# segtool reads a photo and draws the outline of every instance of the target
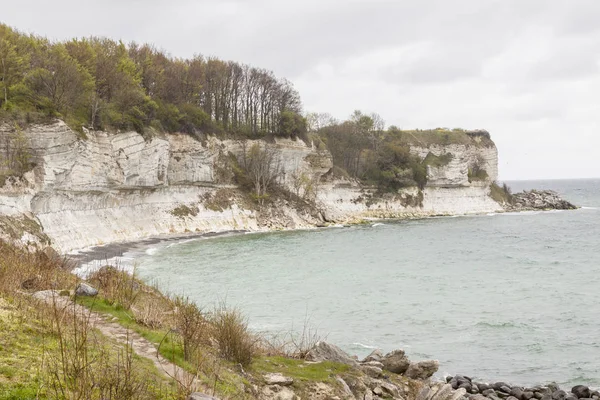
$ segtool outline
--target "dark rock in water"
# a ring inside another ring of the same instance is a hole
[[[549,190],[531,190],[518,193],[512,195],[512,204],[506,208],[510,210],[567,210],[576,209],[577,207],[571,203],[561,198],[556,192]]]
[[[565,400],[568,395],[564,390],[560,390],[560,389],[552,393],[552,399],[555,400]]]
[[[384,364],[384,369],[390,372],[398,374],[402,374],[407,371],[410,365],[410,361],[403,350],[395,350],[385,355],[380,361]]]
[[[497,382],[491,385],[492,388],[497,391],[501,390],[502,387],[509,387],[511,386],[504,382]]]
[[[321,341],[316,343],[306,356],[306,360],[311,361],[330,361],[348,365],[354,367],[358,367],[358,362],[352,358],[346,353],[338,347]]]
[[[445,377],[446,384],[447,383],[449,383],[453,378],[453,377],[448,375],[448,376]]]
[[[97,295],[98,294],[98,290],[89,285],[85,283],[79,283],[76,288],[74,293],[78,296],[86,296],[93,297]]]
[[[578,398],[591,398],[591,392],[589,388],[589,387],[582,385],[576,385],[578,386],[574,386],[571,390],[571,393],[577,397]]]
[[[598,391],[594,391],[592,392],[591,393],[591,398],[594,399],[600,399],[600,392]]]
[[[486,383],[476,383],[477,386],[480,392],[482,392],[482,393],[487,390],[490,389],[490,385],[489,385]]]
[[[486,389],[480,392],[485,396],[488,397],[488,396],[493,395],[495,396],[495,392],[494,389],[493,389],[489,388],[491,389]]]
[[[458,385],[459,390],[460,388],[464,388],[467,392],[470,392],[472,388],[472,384],[469,382],[463,382]]]

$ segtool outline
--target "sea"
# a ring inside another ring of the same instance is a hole
[[[552,382],[567,385],[583,384],[600,388],[600,179],[582,180],[522,181],[507,182],[514,192],[532,189],[552,189],[581,208],[571,211],[528,212],[370,222],[364,225],[288,232],[240,234],[166,241],[131,250],[123,255],[123,262],[134,262],[139,276],[170,292],[188,296],[208,311],[223,303],[241,310],[248,318],[250,328],[267,336],[303,335],[333,343],[351,354],[364,357],[376,348],[385,352],[403,348],[411,360],[436,359],[440,362],[439,376],[462,374],[485,381],[506,381],[514,384],[531,385]]]

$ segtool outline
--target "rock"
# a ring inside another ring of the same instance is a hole
[[[412,379],[423,380],[430,378],[434,373],[438,371],[439,367],[439,362],[436,360],[428,360],[426,361],[422,361],[415,363],[410,363],[408,368],[404,374],[407,377]]]
[[[381,386],[377,386],[371,391],[376,395],[382,397],[384,392]]]
[[[572,394],[568,394],[565,400],[578,400],[578,397],[571,393]]]
[[[367,362],[363,362],[362,361],[361,366],[368,366],[375,367],[383,369],[384,367],[383,363],[376,361],[371,361]]]
[[[383,389],[384,394],[384,398],[386,393],[390,395],[394,398],[396,398],[400,397],[399,391],[398,387],[388,382],[384,382],[380,384],[381,389]]]
[[[493,388],[492,390],[490,387],[490,389],[486,389],[480,392],[485,396],[488,397],[491,395],[496,395],[496,393]]]
[[[497,382],[491,385],[491,386],[493,389],[497,391],[501,390],[502,387],[507,387],[511,388],[509,387],[511,386],[504,382]],[[509,393],[510,392],[510,388],[508,392],[505,393]]]
[[[556,192],[549,190],[543,190],[541,191],[535,190],[518,193],[512,195],[512,199],[513,203],[510,209],[527,210],[549,210],[553,209],[558,210],[568,210],[574,209],[578,208],[571,203],[561,198]]]
[[[362,363],[366,363],[374,361],[379,362],[381,362],[383,355],[380,350],[376,349],[375,349],[366,357],[362,361]]]
[[[544,395],[540,392],[534,392],[534,398],[540,400],[541,400]]]
[[[500,390],[498,391],[496,391],[496,396],[502,399],[506,399],[506,398],[510,397],[510,394],[507,392]],[[509,388],[508,391],[510,390]],[[506,388],[505,386],[504,388]]]
[[[458,385],[459,390],[460,388],[464,388],[467,392],[470,392],[472,388],[472,384],[469,382],[463,382]]]
[[[335,362],[348,365],[354,367],[358,367],[358,362],[338,347],[327,343],[322,341],[316,343],[306,356],[306,360],[311,361],[328,361]]]
[[[534,392],[532,391],[524,391],[521,398],[523,400],[532,400],[530,399],[534,398]]]
[[[289,386],[293,384],[293,379],[285,376],[280,373],[271,373],[264,375],[265,384],[270,385]]]
[[[350,388],[346,382],[345,380],[338,376],[335,377],[335,378],[338,383],[340,384],[343,390],[345,395],[349,397],[349,396],[353,396],[353,394]]]
[[[472,383],[471,388],[470,394],[471,393],[472,394],[476,394],[480,393],[478,386],[476,384]]]
[[[469,398],[472,400],[487,400],[487,399],[484,395],[480,394],[476,394],[472,396]]]
[[[567,394],[564,390],[560,390],[560,389],[552,393],[552,399],[555,400],[565,400],[567,396]]]
[[[217,397],[211,396],[204,394],[196,392],[197,393],[191,393],[187,398],[187,400],[219,400]]]
[[[367,375],[373,378],[379,378],[383,375],[383,371],[381,368],[373,366],[365,365],[361,365],[360,369]]]
[[[593,399],[600,399],[600,392],[598,391],[594,391],[592,392],[590,397]]]
[[[572,388],[570,392],[578,398],[591,398],[591,392],[589,388],[589,387],[582,385],[577,385]]]
[[[510,395],[511,391],[511,390],[510,386],[503,386],[499,388],[499,392],[502,392]]]
[[[515,397],[518,400],[523,400],[522,397],[523,393],[524,393],[522,389],[518,387],[513,387],[510,391],[511,396]]]
[[[93,297],[97,295],[98,294],[98,290],[87,284],[82,282],[78,284],[75,290],[75,295],[80,296],[84,296]]]
[[[543,397],[542,395],[541,400],[552,400],[552,395],[550,394],[543,394]]]
[[[261,399],[286,400],[297,400],[298,396],[288,387],[284,387],[276,385],[270,386],[265,386],[262,391]]]
[[[490,389],[490,385],[489,385],[485,383],[476,383],[476,385],[481,393],[482,393],[487,390]]]
[[[559,390],[561,390],[560,389],[559,385],[553,382],[551,383],[550,383],[545,387],[551,392],[549,393],[553,393]]]
[[[381,361],[384,365],[384,369],[390,372],[398,374],[403,374],[409,368],[410,362],[408,358],[403,350],[395,350],[382,357]]]

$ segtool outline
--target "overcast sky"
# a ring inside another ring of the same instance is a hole
[[[600,177],[600,0],[354,0],[147,0],[141,1],[113,0],[96,1],[78,0],[21,0],[2,6],[0,20],[23,31],[36,33],[55,39],[99,35],[130,41],[150,42],[174,56],[189,57],[196,53],[234,60],[273,70],[276,74],[292,81],[300,92],[307,111],[329,112],[339,119],[346,118],[355,109],[379,113],[387,123],[404,128],[458,127],[488,129],[500,152],[500,179]]]

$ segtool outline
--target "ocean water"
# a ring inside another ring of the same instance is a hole
[[[440,361],[440,375],[460,373],[486,380],[503,380],[522,385],[550,382],[600,386],[600,182],[593,180],[509,182],[514,191],[532,188],[551,188],[583,208],[575,211],[530,212],[375,223],[363,226],[280,233],[240,235],[157,244],[127,257],[135,258],[141,277],[157,282],[169,291],[187,295],[209,310],[219,300],[240,308],[248,315],[252,329],[275,333],[301,330],[306,323],[323,338],[358,356],[364,356],[376,347],[386,351],[402,347],[413,360],[434,358]]]

